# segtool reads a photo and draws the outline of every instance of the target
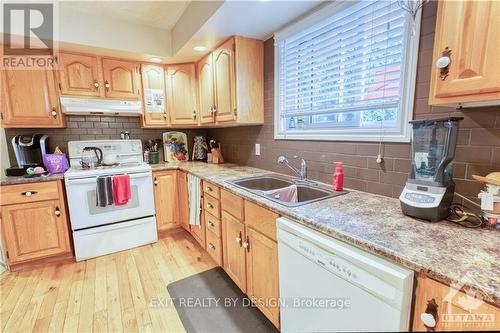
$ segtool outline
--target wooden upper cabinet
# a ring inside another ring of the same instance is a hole
[[[6,249],[8,252],[8,260],[10,265],[42,258],[71,252],[69,237],[68,227],[64,208],[61,204],[60,200],[49,200],[36,202],[4,206],[2,208],[2,226]]]
[[[165,97],[166,93],[165,78],[165,71],[163,66],[157,65],[143,64],[141,67],[142,84],[144,105],[144,121],[143,125],[147,127],[152,127],[159,126],[164,127],[168,125],[169,121],[166,106],[166,101]]]
[[[236,119],[235,76],[235,68],[234,55],[235,43],[234,39],[230,39],[213,52],[213,61],[215,88],[215,122],[232,121]]]
[[[136,99],[140,98],[139,79],[138,81],[139,71],[139,65],[135,62],[120,60],[116,59],[102,58],[102,64],[105,96],[109,98]]]
[[[50,128],[65,127],[65,119],[60,109],[57,91],[57,82],[56,73],[51,70],[1,70],[0,74],[2,95],[1,110],[3,118],[2,122],[4,127],[27,127]]]
[[[438,2],[436,29],[433,56],[433,63],[429,104],[433,105],[446,104],[455,106],[462,103],[485,102],[500,104],[500,63],[499,59],[500,49],[500,25],[498,21],[500,17],[500,1],[457,1],[447,0]],[[439,58],[447,55],[451,61],[447,68],[440,70],[436,63]],[[451,54],[445,54],[447,49]]]
[[[196,104],[196,88],[195,65],[190,63],[189,64],[169,65],[167,69],[167,110],[170,116],[170,123],[173,125],[194,125],[198,124],[198,116]]]
[[[99,62],[97,56],[89,55],[66,53],[59,53],[59,71],[61,95],[66,95],[90,97],[98,97],[103,96],[104,92],[103,81],[100,75]]]
[[[215,101],[214,94],[214,87],[213,64],[213,57],[211,52],[196,64],[196,68],[198,81],[199,107],[200,121],[202,124],[214,122],[214,105]]]

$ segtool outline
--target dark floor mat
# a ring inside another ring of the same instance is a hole
[[[251,306],[248,299],[221,268],[215,268],[170,284],[167,287],[177,311],[185,328],[188,333],[221,332],[279,332],[269,320],[256,308]]]

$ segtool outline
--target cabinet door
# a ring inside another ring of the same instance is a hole
[[[59,53],[59,73],[61,94],[66,95],[92,97],[98,97],[103,95],[104,91],[102,80],[99,76],[98,60],[96,56],[66,53]]]
[[[140,96],[140,92],[138,80],[138,64],[134,62],[112,59],[103,58],[102,63],[104,82],[105,96],[109,98],[138,99]]]
[[[205,220],[204,215],[205,214],[201,213],[200,220],[200,224],[198,225],[190,225],[190,230],[191,234],[196,240],[202,248],[206,249],[206,241]]]
[[[177,171],[177,196],[178,222],[184,229],[188,231],[190,230],[189,225],[189,208],[187,182],[187,174],[182,171]]]
[[[158,172],[153,175],[154,186],[155,204],[157,227],[159,232],[167,230],[175,227],[179,224],[176,223],[177,217],[176,211],[177,201],[176,171],[167,171],[165,172]]]
[[[435,327],[431,330],[442,331],[494,331],[500,329],[500,309],[481,300],[433,280],[420,273],[417,279],[417,287],[415,293],[415,303],[413,321],[413,331],[429,331],[422,320],[422,314],[429,313],[432,317],[437,318]],[[431,311],[433,309],[437,310],[435,312]]]
[[[500,51],[500,26],[498,22],[500,15],[500,2],[496,1],[439,1],[438,8],[433,58],[433,72],[431,88],[431,104],[435,104],[432,95],[437,99],[450,98],[461,96],[456,102],[465,102],[482,99],[480,94],[495,93],[498,100],[500,89],[500,65],[498,58]],[[435,62],[441,57],[443,52],[447,47],[451,50],[448,76],[443,79],[440,78],[440,70],[436,68]]]
[[[165,100],[165,72],[163,66],[155,65],[142,65],[141,69],[142,79],[142,84],[144,104],[144,124],[147,126],[168,126],[168,118]]]
[[[243,247],[244,237],[244,224],[223,210],[222,215],[223,250],[223,266],[226,272],[241,290],[245,293],[246,291],[246,279],[245,248]]]
[[[198,124],[196,102],[196,85],[194,64],[170,65],[167,70],[167,109],[170,116],[170,121],[172,125],[194,125]]]
[[[65,127],[65,120],[60,108],[57,93],[55,72],[50,70],[0,70],[2,97],[1,105],[3,118],[3,126],[8,127],[35,127],[39,128],[60,127]]]
[[[265,304],[256,303],[259,308],[274,325],[279,327],[279,306],[278,302],[279,294],[278,263],[277,243],[251,228],[246,228],[247,242],[247,294],[252,298],[266,301]],[[276,306],[272,306],[275,301]]]
[[[235,111],[236,107],[235,94],[235,78],[234,39],[230,39],[217,49],[213,54],[214,75],[215,81],[215,119],[217,122],[230,121],[235,120]]]
[[[67,220],[64,209],[59,200],[44,201],[22,204],[2,206],[2,226],[4,234],[5,244],[8,254],[10,264],[12,264],[61,254],[71,252],[69,240]]]
[[[213,111],[214,105],[214,80],[213,73],[212,52],[196,64],[197,75],[198,79],[199,94],[200,120],[201,123],[214,123],[214,115]]]

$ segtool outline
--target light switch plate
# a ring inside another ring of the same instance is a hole
[[[256,156],[260,156],[261,152],[260,151],[260,144],[256,143],[258,144],[255,144],[255,154]]]

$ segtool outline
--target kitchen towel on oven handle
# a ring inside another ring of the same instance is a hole
[[[127,173],[122,175],[117,175],[113,176],[113,194],[114,204],[118,206],[127,204],[131,198],[130,177]]]
[[[101,176],[96,178],[96,206],[101,207],[105,207],[109,205],[113,205],[114,200],[113,195],[112,176]]]

